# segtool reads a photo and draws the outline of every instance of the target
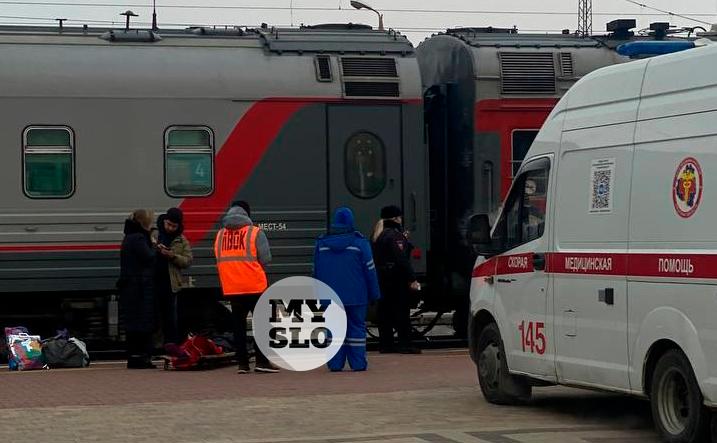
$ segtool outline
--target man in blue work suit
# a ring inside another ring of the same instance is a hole
[[[337,294],[344,305],[347,316],[347,332],[344,344],[328,364],[330,370],[335,372],[343,370],[347,358],[352,371],[363,371],[367,369],[366,343],[366,331],[365,322],[368,304],[380,298],[378,279],[369,241],[360,233],[355,230],[353,213],[349,208],[343,207],[336,210],[329,233],[320,237],[317,242],[314,261],[314,277],[331,287]]]

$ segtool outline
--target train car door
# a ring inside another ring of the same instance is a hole
[[[371,234],[373,227],[379,216],[380,208],[387,205],[395,205],[402,206],[401,174],[402,136],[401,108],[397,105],[374,106],[340,105],[330,105],[328,111],[328,184],[328,206],[331,215],[337,207],[348,206],[353,210],[356,220],[356,226],[367,238]]]

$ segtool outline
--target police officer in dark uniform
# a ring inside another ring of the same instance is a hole
[[[412,291],[420,291],[420,286],[416,279],[411,265],[410,258],[412,247],[402,227],[402,210],[396,206],[388,206],[381,209],[381,220],[374,239],[374,259],[377,268],[382,297],[378,305],[380,345],[380,352],[385,353],[397,352],[409,354],[421,353],[421,349],[411,346],[410,300]],[[398,348],[394,346],[393,333],[395,329],[398,335]]]

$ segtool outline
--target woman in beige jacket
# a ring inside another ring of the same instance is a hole
[[[177,296],[181,289],[187,286],[182,271],[190,267],[193,258],[190,244],[184,235],[183,214],[179,208],[170,208],[166,214],[160,216],[157,221],[157,230],[158,234],[157,243],[158,251],[156,265],[156,289],[159,317],[164,337],[164,343],[179,343],[183,339],[179,335],[178,327]]]

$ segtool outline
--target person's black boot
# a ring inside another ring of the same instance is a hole
[[[143,369],[142,358],[141,356],[137,355],[133,355],[128,357],[127,362],[127,369]]]
[[[421,354],[422,352],[423,351],[419,348],[415,347],[408,347],[404,348],[400,348],[399,353],[404,354]]]

